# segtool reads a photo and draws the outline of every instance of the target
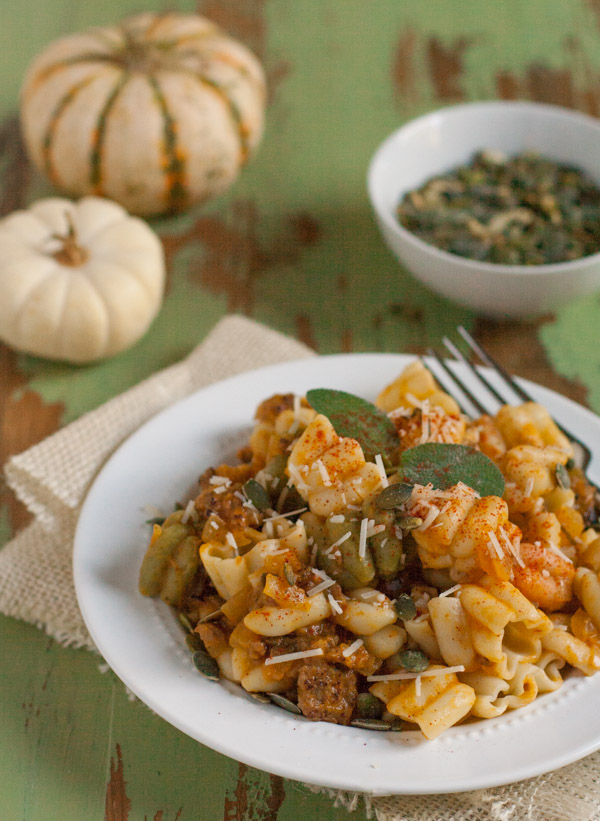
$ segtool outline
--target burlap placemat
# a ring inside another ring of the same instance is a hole
[[[31,449],[10,459],[4,467],[7,482],[34,515],[33,521],[0,551],[0,612],[40,626],[63,645],[95,649],[77,606],[71,567],[73,537],[78,512],[89,487],[107,458],[136,428],[159,411],[201,387],[252,368],[313,355],[304,345],[244,318],[233,315],[222,320],[209,335],[185,360],[164,370],[84,416]],[[390,796],[374,798],[313,787],[309,789],[327,793],[337,805],[353,810],[359,807],[380,821],[538,821],[589,821],[600,818],[600,752],[551,774],[501,788],[450,795],[424,796]]]

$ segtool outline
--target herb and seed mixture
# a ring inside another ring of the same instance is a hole
[[[236,681],[248,694],[307,718],[380,731],[418,730],[429,740],[460,722],[496,717],[560,687],[569,669],[589,676],[600,669],[600,549],[595,490],[573,462],[571,446],[543,407],[533,402],[500,408],[496,415],[467,420],[420,360],[413,363],[372,403],[343,391],[316,388],[303,397],[291,394],[271,396],[257,407],[255,428],[235,465],[223,464],[202,473],[196,495],[164,519],[156,522],[140,571],[140,593],[160,597],[178,612],[196,668],[207,678]]]
[[[509,158],[495,149],[478,152],[471,162],[429,180],[421,188],[406,193],[398,207],[398,219],[403,226],[420,239],[448,252],[475,260],[512,265],[533,265],[566,262],[600,251],[600,188],[578,168],[560,164],[530,151]]]

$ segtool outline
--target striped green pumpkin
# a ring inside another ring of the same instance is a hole
[[[223,192],[232,182],[257,146],[262,136],[265,101],[264,73],[258,60],[247,48],[200,15],[174,13],[162,15],[146,13],[127,19],[118,26],[69,35],[53,42],[34,59],[25,77],[21,93],[21,117],[23,137],[32,161],[56,187],[73,196],[92,194],[113,198],[131,212],[145,216],[181,210]]]

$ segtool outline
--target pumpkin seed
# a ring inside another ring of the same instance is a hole
[[[271,476],[275,478],[284,478],[285,474],[285,469],[287,465],[287,458],[285,455],[279,454],[270,459],[266,465],[264,471]]]
[[[421,188],[406,193],[398,207],[398,218],[401,224],[419,238],[448,252],[469,258],[510,265],[555,263],[579,258],[600,251],[600,189],[582,170],[558,163],[529,151],[509,158],[494,151],[481,151],[470,162],[429,180]],[[489,156],[498,158],[490,162]]]
[[[178,618],[180,622],[184,629],[188,632],[193,632],[194,628],[190,620],[186,614],[182,611],[178,611]]]
[[[412,517],[400,517],[398,520],[398,525],[404,530],[413,530],[419,527],[423,523],[423,519],[419,517]]]
[[[556,480],[558,484],[561,488],[565,490],[570,488],[571,484],[570,477],[567,470],[565,466],[559,463],[555,467],[555,474]]]
[[[405,729],[404,728],[402,720],[398,719],[397,719],[392,722],[391,722],[389,726],[391,732],[401,732]]]
[[[283,569],[284,575],[286,579],[290,585],[295,585],[296,581],[296,576],[294,572],[290,563],[285,561]]]
[[[415,619],[417,612],[416,606],[410,595],[403,593],[396,598],[394,604],[395,612],[400,619],[404,621]]]
[[[378,731],[388,731],[391,729],[391,725],[384,721],[379,719],[369,718],[358,718],[352,720],[350,723],[351,726],[363,729]]]
[[[201,651],[205,652],[204,644],[198,633],[192,632],[185,635],[186,644],[189,650],[193,653],[197,651]]]
[[[291,713],[298,715],[302,715],[300,708],[294,703],[285,697],[277,693],[268,693],[268,696],[273,703],[285,710]]]
[[[263,486],[259,482],[254,479],[249,479],[243,486],[243,491],[246,497],[254,506],[257,510],[262,511],[268,509],[271,505],[271,501],[269,495]]]
[[[262,703],[270,704],[271,700],[265,693],[259,692],[252,692],[248,693],[252,698]]]
[[[413,487],[406,483],[401,482],[399,483],[391,484],[386,488],[376,497],[375,502],[378,507],[385,510],[399,507],[409,500],[412,493]]]
[[[380,719],[382,715],[384,706],[380,699],[370,693],[359,693],[357,700],[357,714],[359,719]]]
[[[222,614],[221,608],[211,612],[199,619],[198,624],[203,624],[214,620]]]
[[[404,650],[399,655],[400,663],[407,671],[414,672],[421,672],[427,669],[429,664],[429,660],[423,652],[419,650]]]
[[[220,678],[219,670],[217,662],[204,650],[197,650],[193,653],[192,658],[193,662],[197,670],[205,677],[211,680],[218,681]]]

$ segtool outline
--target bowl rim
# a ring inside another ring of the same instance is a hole
[[[463,266],[468,270],[482,274],[511,277],[527,275],[537,276],[544,275],[556,275],[567,272],[574,272],[600,262],[600,251],[572,260],[562,262],[526,265],[520,264],[511,265],[470,259],[441,249],[421,239],[401,225],[399,221],[382,207],[375,190],[375,180],[379,164],[401,134],[420,128],[430,120],[446,115],[460,115],[462,111],[495,108],[507,110],[522,111],[529,110],[537,113],[558,116],[577,124],[597,130],[600,139],[600,120],[585,113],[554,104],[520,100],[488,100],[461,103],[432,110],[409,120],[389,134],[377,147],[369,163],[367,171],[367,189],[372,207],[378,219],[400,238],[418,250],[427,253],[439,262],[456,266]]]

